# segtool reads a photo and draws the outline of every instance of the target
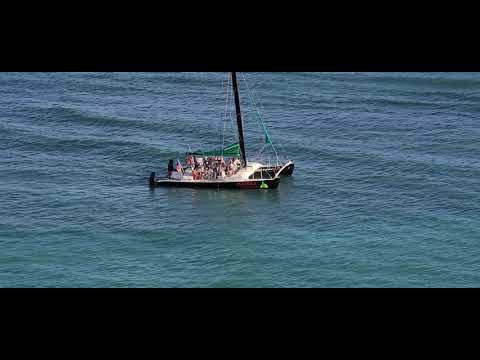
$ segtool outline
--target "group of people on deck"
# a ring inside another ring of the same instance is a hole
[[[212,180],[223,179],[227,177],[235,175],[241,167],[241,161],[237,158],[230,158],[226,160],[224,157],[209,157],[203,158],[194,156],[190,154],[186,158],[187,168],[191,169],[193,180]]]
[[[168,175],[169,178],[174,178],[174,172],[182,177],[191,173],[193,180],[214,180],[223,179],[234,175],[241,169],[241,161],[237,158],[211,157],[197,157],[191,154],[187,154],[186,162],[186,166],[184,169],[178,160],[175,170],[173,168],[173,161],[170,161]]]

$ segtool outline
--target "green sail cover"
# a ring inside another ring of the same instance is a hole
[[[222,151],[223,150],[215,151],[198,151],[191,154],[195,156],[214,157],[222,157],[220,156],[229,157],[240,157],[240,145],[237,143],[231,145],[227,147]]]

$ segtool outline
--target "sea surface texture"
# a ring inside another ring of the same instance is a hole
[[[164,176],[168,160],[182,157],[189,148],[210,150],[235,141],[235,132],[226,105],[227,73],[0,73],[0,287],[478,287],[480,283],[480,74],[451,73],[246,73],[245,77],[273,141],[282,155],[296,161],[295,176],[283,179],[278,190],[228,191],[181,189],[148,189],[148,177],[152,170]],[[252,157],[261,148],[264,137],[241,73],[240,94],[244,107],[248,157]]]

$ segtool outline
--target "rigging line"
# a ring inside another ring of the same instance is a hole
[[[245,84],[247,88],[249,97],[254,106],[257,117],[264,131],[266,138],[266,145],[271,145],[273,150],[274,150],[276,159],[278,164],[279,160],[279,159],[277,151],[275,145],[274,145],[267,128],[259,111],[259,108],[257,102],[256,102],[251,90],[246,79],[245,75],[242,72],[242,76]],[[266,147],[267,146],[263,146],[261,150],[259,152],[259,156],[260,156]]]
[[[227,128],[227,124],[229,117],[230,119],[231,125],[231,129],[233,133],[237,133],[235,131],[236,128],[234,123],[233,112],[232,114],[233,109],[232,105],[233,101],[233,90],[231,82],[231,76],[229,75],[224,83],[226,83],[227,87],[226,101],[225,108],[225,115],[223,132],[222,141],[222,155],[225,147],[224,145],[226,140],[226,136],[225,136]],[[237,136],[236,135],[237,142],[239,141]]]
[[[222,157],[224,156],[225,142],[225,137],[226,127],[228,116],[228,111],[230,95],[230,77],[227,77],[227,80],[223,82],[226,83],[226,92],[227,90],[225,109],[225,114],[223,124],[222,143]]]
[[[234,100],[233,91],[233,87],[231,87],[231,98],[229,104],[229,114],[231,122],[231,128],[233,132],[235,135],[236,140],[239,144],[240,141],[238,132],[237,129],[236,131],[237,127],[235,123],[235,120],[233,116],[233,111],[234,106],[233,104]],[[232,85],[230,81],[232,80],[231,75],[230,73],[229,76],[229,86]]]
[[[260,163],[261,162],[264,163],[263,159],[262,154],[267,145],[265,144],[264,144],[261,149],[257,152],[256,157]]]
[[[228,143],[228,132],[227,134],[228,126],[229,117],[232,122],[231,115],[231,102],[233,97],[231,81],[230,77],[227,77],[226,82],[226,91],[225,112],[224,123],[223,132],[224,130],[223,139],[224,143]]]
[[[230,94],[230,78],[228,77],[222,81],[225,87],[226,95],[225,107],[224,120],[228,118],[228,106]]]
[[[254,103],[256,108],[261,110],[257,110],[258,116],[261,122],[262,122],[262,127],[263,125],[266,129],[266,126],[261,115],[261,113],[265,113],[265,110],[261,102],[256,101],[255,99],[256,99],[260,98],[257,96],[255,88],[251,88],[249,87],[247,82],[245,81],[245,82],[249,91],[252,93],[252,98],[254,99]],[[268,131],[269,135],[275,132],[270,129],[268,129]],[[277,148],[278,147],[281,145],[277,144]],[[245,79],[245,77],[244,76],[244,81]]]
[[[275,153],[275,155],[277,159],[278,162],[280,160],[279,159],[277,151],[270,136],[266,126],[260,113],[256,102],[251,93],[250,88],[243,73],[241,73],[248,92],[249,97],[253,104],[255,108],[256,114],[257,114],[263,128],[267,137]]]
[[[286,152],[284,148],[281,144],[282,143],[276,143],[275,147],[279,149],[281,151],[278,151],[282,154],[283,160],[287,160],[287,157],[285,157]],[[261,103],[257,103],[257,105],[263,113],[264,112],[265,112],[263,105]],[[254,98],[258,98],[258,96],[256,96],[256,93],[255,88],[252,88],[252,91]],[[269,130],[269,132],[274,134],[275,133],[274,128],[273,130]],[[287,85],[288,87],[288,84]]]

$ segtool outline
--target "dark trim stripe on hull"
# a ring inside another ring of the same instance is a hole
[[[277,189],[279,185],[280,180],[281,179],[277,178],[275,179],[259,181],[258,180],[231,182],[213,182],[208,181],[202,182],[189,182],[185,181],[163,180],[157,180],[153,183],[151,183],[151,186],[156,187],[174,187],[193,188],[216,189],[271,189]]]

